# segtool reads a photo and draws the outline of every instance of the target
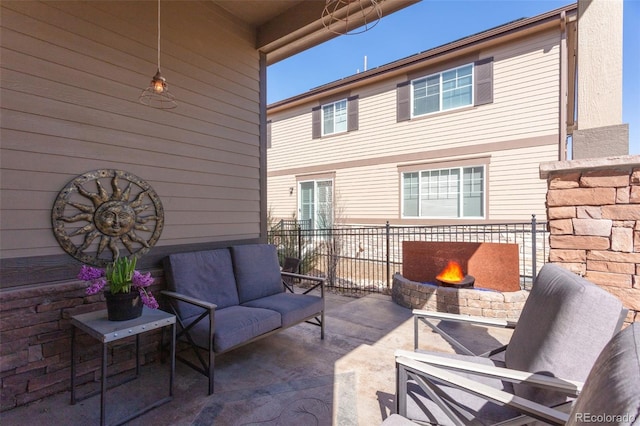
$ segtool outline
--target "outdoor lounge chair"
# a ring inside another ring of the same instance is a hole
[[[529,295],[505,352],[503,362],[494,356],[495,351],[490,351],[482,356],[471,355],[454,344],[463,354],[450,354],[401,351],[396,351],[397,381],[397,413],[412,420],[436,424],[495,423],[519,417],[518,404],[509,404],[504,401],[479,396],[479,392],[462,390],[458,384],[450,384],[448,377],[443,378],[432,373],[430,368],[443,369],[448,376],[452,369],[471,388],[492,389],[509,395],[511,400],[527,399],[546,406],[565,405],[577,396],[584,381],[604,346],[620,328],[626,312],[617,298],[594,284],[557,265],[547,264],[542,268]],[[417,316],[443,318],[441,314],[418,311]],[[485,327],[493,322],[478,318]],[[503,326],[513,325],[506,322],[497,322]],[[463,321],[464,317],[458,316],[455,321]]]
[[[640,323],[636,322],[614,336],[599,355],[584,384],[538,374],[530,375],[524,379],[544,382],[547,387],[574,394],[576,390],[581,390],[569,414],[513,395],[464,378],[453,372],[408,358],[398,357],[400,377],[411,377],[423,383],[426,388],[432,382],[445,383],[450,386],[465,390],[479,396],[510,407],[526,416],[519,419],[525,422],[534,418],[552,424],[565,424],[572,425],[592,423],[623,424],[640,425]],[[384,426],[406,426],[417,424],[395,413],[382,422]]]

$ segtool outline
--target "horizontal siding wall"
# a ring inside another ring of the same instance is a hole
[[[2,259],[63,254],[51,230],[51,210],[59,191],[72,179],[88,171],[105,168],[123,169],[147,181],[159,195],[165,210],[165,227],[157,246],[259,238],[260,226],[259,132],[259,56],[253,47],[254,34],[231,19],[211,2],[162,2],[161,70],[178,102],[178,109],[163,111],[143,106],[136,101],[156,70],[157,50],[156,3],[144,1],[115,2],[43,2],[3,1],[1,13],[1,101],[2,113],[0,222]]]
[[[407,79],[402,76],[352,90],[351,95],[359,94],[359,127],[357,131],[320,139],[311,139],[311,113],[312,103],[271,115],[272,146],[268,151],[269,176],[268,185],[270,203],[275,198],[285,205],[278,205],[278,211],[287,211],[295,207],[296,198],[276,195],[275,191],[282,192],[283,182],[295,182],[295,177],[309,173],[335,172],[335,190],[341,204],[340,208],[347,220],[379,222],[385,220],[400,221],[400,214],[398,166],[490,155],[488,185],[489,221],[530,220],[531,214],[537,214],[541,220],[545,216],[544,199],[546,184],[538,176],[539,161],[553,161],[559,159],[559,31],[548,31],[480,52],[479,58],[494,57],[494,103],[420,118],[405,122],[396,123],[396,86]]]

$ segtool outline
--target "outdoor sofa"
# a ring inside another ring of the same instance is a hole
[[[171,310],[176,314],[178,326],[177,339],[191,345],[197,362],[178,354],[177,358],[209,378],[209,394],[213,394],[214,357],[302,322],[308,322],[320,327],[321,339],[324,339],[324,279],[281,271],[275,246],[267,244],[251,244],[211,250],[172,254],[165,259],[164,264],[168,290],[161,293],[166,297]],[[283,277],[292,278],[313,284],[301,294],[293,293],[293,286],[283,284]],[[308,294],[319,287],[320,295]]]

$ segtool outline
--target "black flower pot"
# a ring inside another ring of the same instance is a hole
[[[140,317],[142,314],[143,304],[139,292],[135,290],[128,293],[117,293],[113,294],[109,291],[104,291],[107,306],[108,316],[108,320],[113,321],[124,321]]]

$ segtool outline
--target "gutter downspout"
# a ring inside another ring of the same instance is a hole
[[[560,76],[559,111],[560,115],[559,120],[559,160],[563,161],[567,159],[567,146],[568,142],[567,138],[568,94],[568,75],[569,69],[568,64],[567,41],[567,19],[566,12],[562,11],[560,19],[560,28],[561,32],[560,39]]]

